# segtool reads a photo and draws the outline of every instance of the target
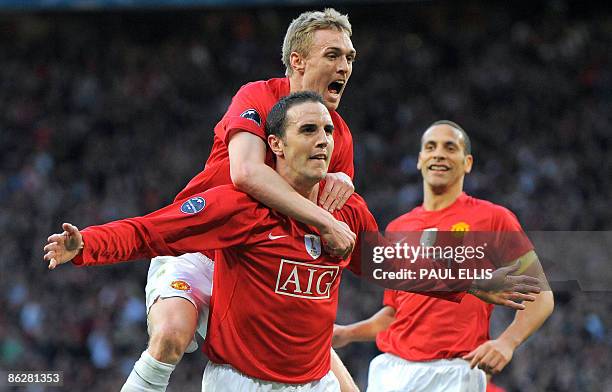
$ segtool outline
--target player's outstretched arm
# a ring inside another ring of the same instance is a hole
[[[356,235],[342,222],[337,221],[330,213],[307,200],[296,191],[273,169],[265,164],[266,145],[263,140],[259,137],[247,132],[238,132],[232,136],[228,145],[228,150],[230,162],[230,175],[235,186],[269,207],[302,223],[314,226],[319,229],[326,251],[333,256],[346,257],[352,250],[355,244]],[[347,191],[342,191],[342,198]]]
[[[49,261],[51,269],[70,260],[77,265],[103,265],[164,255],[175,255],[206,250],[220,249],[247,244],[253,239],[251,232],[254,225],[265,225],[268,214],[261,209],[258,204],[242,192],[238,192],[230,186],[220,186],[195,196],[188,200],[176,202],[144,216],[124,219],[86,228],[81,231],[69,224],[64,224],[64,233],[51,235],[44,249],[45,254],[44,259]]]
[[[332,346],[335,348],[341,348],[353,342],[357,342],[374,341],[378,333],[387,329],[390,324],[395,320],[395,309],[390,306],[385,306],[375,314],[368,319],[344,326],[340,325],[334,325],[334,328],[332,340]]]
[[[498,268],[487,279],[472,279],[466,276],[462,278],[460,272],[452,272],[461,269],[461,263],[451,263],[449,269],[451,278],[443,277],[439,278],[434,273],[433,278],[429,278],[429,271],[435,272],[441,268],[439,261],[417,255],[411,263],[406,263],[405,258],[399,255],[394,249],[402,246],[397,242],[392,246],[390,241],[378,232],[374,219],[369,211],[367,215],[372,218],[366,218],[370,223],[363,228],[366,233],[374,235],[368,237],[368,241],[358,240],[356,250],[352,256],[352,260],[359,259],[363,254],[381,256],[384,260],[374,261],[374,256],[370,256],[374,262],[368,261],[361,266],[367,270],[361,271],[364,276],[374,283],[390,289],[412,292],[460,303],[467,291],[485,302],[504,306],[519,310],[524,309],[524,305],[514,301],[535,301],[534,295],[540,292],[540,280],[536,277],[524,275],[512,275],[520,270],[521,265],[519,261],[510,266]],[[409,278],[384,278],[383,272],[390,274],[400,273]],[[370,243],[370,247],[363,253],[361,249],[364,242]],[[412,279],[408,272],[414,272]],[[378,245],[372,247],[373,243]]]
[[[77,227],[69,223],[63,223],[62,228],[64,231],[61,233],[54,234],[48,237],[46,246],[43,249],[45,253],[44,260],[49,262],[48,268],[51,270],[56,268],[58,265],[63,264],[73,259],[80,251],[83,247],[83,243],[82,236]]]
[[[470,361],[471,368],[477,366],[490,374],[499,373],[510,361],[516,348],[521,344],[542,325],[552,312],[554,307],[554,297],[538,259],[534,251],[530,251],[519,259],[522,266],[526,266],[525,271],[527,275],[536,276],[542,283],[544,291],[534,296],[534,301],[525,305],[524,310],[516,312],[514,320],[498,338],[484,343],[468,354],[463,358]]]

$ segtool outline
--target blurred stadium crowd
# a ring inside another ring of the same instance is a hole
[[[0,15],[0,238],[0,370],[64,370],[65,390],[118,391],[147,340],[143,298],[147,261],[93,269],[65,267],[49,273],[41,260],[46,237],[67,220],[81,227],[147,212],[165,205],[202,168],[211,146],[213,130],[237,88],[245,82],[283,75],[279,49],[287,25],[303,9],[285,8],[136,13]],[[351,17],[358,56],[352,77],[339,109],[354,133],[357,191],[365,197],[381,226],[421,202],[421,182],[415,167],[419,136],[428,124],[443,117],[462,124],[474,141],[475,169],[465,182],[468,193],[510,207],[528,230],[612,230],[612,50],[612,13],[580,2],[548,1],[505,5],[499,2],[389,4],[339,7]],[[612,391],[612,297],[606,292],[559,291],[555,311],[544,327],[517,352],[512,362],[495,381],[510,391]],[[346,274],[337,318],[342,324],[367,317],[379,308],[382,294]],[[198,352],[185,356],[171,380],[169,391],[198,391],[205,358]],[[368,361],[377,353],[374,344],[356,344],[339,352],[359,384],[366,385]],[[496,311],[492,325],[493,337],[511,320],[512,312]]]

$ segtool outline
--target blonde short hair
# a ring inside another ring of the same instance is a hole
[[[347,15],[344,15],[332,8],[327,8],[322,11],[311,11],[302,13],[295,19],[291,23],[286,33],[282,48],[282,61],[286,68],[286,75],[289,76],[293,73],[290,62],[290,56],[293,51],[305,56],[310,49],[312,44],[314,32],[318,30],[333,29],[347,33],[349,37],[352,35],[352,29]]]

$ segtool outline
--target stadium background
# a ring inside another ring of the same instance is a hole
[[[288,22],[305,9],[322,9],[322,4],[244,6],[175,9],[104,8],[121,2],[71,2],[86,7],[100,7],[96,12],[47,7],[63,2],[8,2],[0,18],[0,269],[0,370],[64,370],[66,391],[117,391],[146,343],[143,295],[147,261],[93,269],[62,268],[50,273],[42,262],[42,247],[47,236],[67,220],[80,227],[144,213],[164,205],[201,169],[211,147],[212,129],[240,84],[283,74],[279,48]],[[428,2],[344,2],[334,5],[351,16],[358,59],[339,110],[355,134],[356,190],[364,195],[381,226],[420,202],[421,186],[415,167],[419,133],[432,121],[446,117],[463,125],[473,138],[476,168],[466,181],[467,192],[511,208],[528,230],[611,230],[612,157],[610,153],[612,129],[612,22],[610,7],[582,1],[499,1]],[[516,352],[512,362],[494,381],[509,391],[612,391],[612,300],[608,292],[557,291],[555,312],[540,331]],[[367,317],[380,307],[381,294],[345,273],[338,319],[343,324]],[[198,391],[205,358],[198,352],[185,356],[172,377],[169,391]],[[356,344],[339,352],[360,386],[366,385],[368,361],[378,352],[373,344]],[[496,310],[492,324],[493,337],[508,323],[514,313]]]

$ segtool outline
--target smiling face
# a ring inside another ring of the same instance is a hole
[[[436,194],[440,194],[456,188],[462,189],[464,176],[471,171],[473,160],[472,155],[465,153],[465,142],[463,139],[463,134],[458,130],[446,124],[439,124],[431,127],[423,134],[417,167],[421,172],[426,186],[430,188]]]
[[[286,180],[296,188],[302,188],[315,185],[326,176],[334,146],[333,135],[334,126],[329,112],[324,105],[319,102],[309,101],[292,106],[287,110],[284,137],[273,135],[269,136],[269,145],[277,157],[277,169]]]
[[[291,63],[293,68],[294,76],[301,79],[301,90],[308,90],[316,92],[322,96],[326,106],[330,110],[336,110],[347,83],[352,73],[352,67],[356,54],[349,36],[346,32],[334,29],[316,30],[313,34],[312,44],[308,53],[304,55],[295,52],[291,52]]]

